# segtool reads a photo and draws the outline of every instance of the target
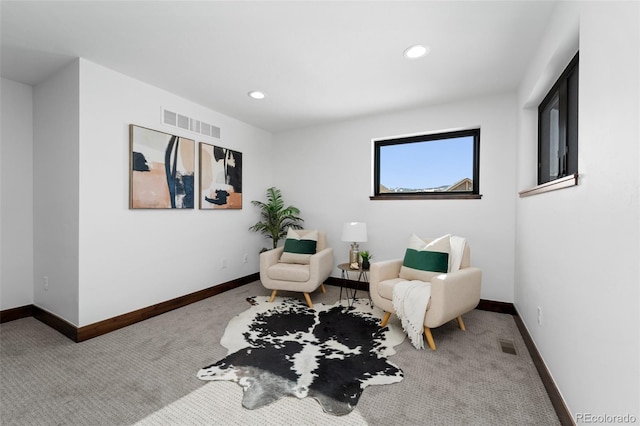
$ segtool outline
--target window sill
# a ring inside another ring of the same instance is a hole
[[[385,194],[370,196],[370,200],[425,200],[448,199],[481,199],[483,195],[479,194],[472,194],[466,193],[462,194],[444,193],[440,193],[436,194],[404,194],[400,195],[396,194]]]
[[[552,181],[534,187],[526,190],[520,191],[519,195],[521,198],[539,194],[552,191],[566,188],[576,186],[578,185],[578,173]]]

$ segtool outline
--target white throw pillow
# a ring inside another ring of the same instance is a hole
[[[317,230],[307,231],[304,234],[289,227],[285,243],[283,252],[279,261],[283,263],[309,264],[311,256],[316,253],[317,248],[318,232]]]
[[[400,278],[407,280],[418,280],[428,282],[435,276],[443,273],[447,273],[449,269],[450,245],[450,234],[445,235],[434,240],[428,243],[414,234],[410,238],[400,272]]]

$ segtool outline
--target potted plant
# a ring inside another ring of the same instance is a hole
[[[360,252],[360,257],[361,255],[362,261],[361,268],[365,270],[368,270],[370,266],[370,260],[372,257],[369,252],[365,250]]]
[[[267,196],[267,203],[254,200],[251,203],[260,209],[261,220],[248,229],[251,231],[264,233],[265,238],[272,240],[273,244],[272,248],[276,248],[280,240],[286,237],[288,228],[301,229],[304,220],[298,216],[300,213],[299,209],[293,206],[289,206],[285,207],[280,190],[275,187],[271,187],[266,190]],[[264,248],[262,251],[268,250]]]

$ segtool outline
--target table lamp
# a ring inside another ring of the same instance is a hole
[[[349,251],[349,264],[351,269],[359,269],[359,242],[367,242],[367,236],[366,223],[360,222],[348,222],[343,224],[342,241],[351,242],[351,247]]]

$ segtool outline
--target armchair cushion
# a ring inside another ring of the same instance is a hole
[[[450,235],[443,236],[428,243],[423,240],[414,234],[410,238],[399,277],[408,280],[418,280],[428,282],[434,277],[442,273],[447,273],[449,266],[449,255],[451,250],[450,243]]]
[[[393,300],[393,289],[395,285],[406,280],[399,278],[392,278],[394,279],[385,280],[378,283],[377,290],[378,294],[382,297],[388,300]]]
[[[282,255],[281,254],[280,262],[298,264],[309,264],[311,255],[316,253],[317,248],[318,234],[317,230],[302,232],[297,232],[291,228],[289,228]]]
[[[309,280],[310,276],[310,270],[309,265],[280,263],[277,263],[267,269],[267,274],[270,279],[283,281],[300,282],[305,282]]]
[[[387,280],[381,281],[377,286],[377,291],[378,295],[385,299],[389,300],[393,300],[393,295],[394,289],[396,285],[402,282],[408,281],[401,278],[393,278]],[[427,305],[427,309],[430,304],[430,298]],[[430,284],[429,281],[425,283]]]

